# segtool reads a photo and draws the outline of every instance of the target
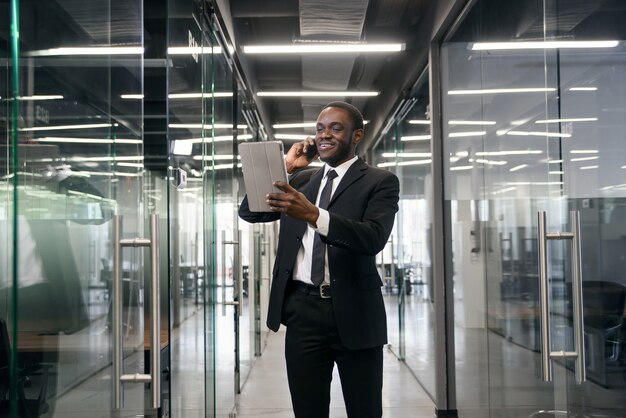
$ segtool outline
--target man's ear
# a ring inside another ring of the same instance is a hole
[[[352,140],[354,144],[354,145],[358,145],[361,141],[363,138],[364,134],[364,130],[362,129],[357,129],[353,131],[352,136]]]

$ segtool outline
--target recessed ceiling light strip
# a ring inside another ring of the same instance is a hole
[[[315,43],[284,45],[251,45],[243,46],[243,52],[247,54],[305,54],[328,53],[369,53],[392,52],[399,52],[404,50],[404,44],[373,44],[351,43],[332,43]]]

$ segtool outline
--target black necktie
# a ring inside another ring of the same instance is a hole
[[[311,276],[311,280],[315,286],[319,286],[323,282],[325,274],[325,257],[326,245],[322,242],[318,233],[315,233],[312,253]],[[332,188],[333,179],[337,177],[337,173],[333,170],[331,170],[326,174],[327,180],[320,196],[318,207],[322,209],[327,209],[330,199]]]

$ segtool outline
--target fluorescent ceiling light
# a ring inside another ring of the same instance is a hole
[[[610,190],[616,188],[621,188],[626,187],[626,184],[616,184],[618,185],[606,186],[599,189],[602,190]],[[624,168],[623,166],[622,168]]]
[[[573,154],[596,154],[600,151],[596,150],[591,150],[571,150],[570,153]]]
[[[596,117],[590,117],[588,118],[566,118],[560,119],[538,120],[534,122],[537,124],[555,123],[566,122],[583,122],[592,121],[596,121],[599,119]]]
[[[312,137],[312,135],[302,134],[276,134],[275,137],[276,139],[291,140],[303,140],[309,137]]]
[[[540,154],[543,152],[540,150],[514,150],[512,151],[500,151],[480,152],[476,152],[477,157],[478,156],[496,156],[517,155],[525,155]]]
[[[568,89],[570,90],[568,91],[596,91],[599,89],[596,87],[572,87]]]
[[[506,165],[507,163],[507,161],[490,160],[482,159],[469,159],[469,162],[475,162],[490,165]]]
[[[204,93],[177,93],[169,94],[167,98],[174,99],[179,99],[200,98],[223,97],[232,97],[234,93],[230,92],[206,92]]]
[[[168,47],[167,53],[171,55],[185,55],[208,54],[222,54],[222,48],[218,46],[216,47],[201,47],[203,46],[191,47],[186,46],[182,47]]]
[[[197,155],[192,158],[195,160],[216,161],[219,160],[234,160],[234,156],[232,154],[230,155]],[[239,156],[236,157],[239,158]]]
[[[570,138],[572,134],[564,133],[543,132],[537,131],[508,131],[504,134],[515,136],[530,136],[549,137]],[[499,130],[497,135],[502,135]]]
[[[193,147],[193,142],[189,140],[174,140],[173,153],[173,154],[178,155],[191,155]]]
[[[67,161],[76,162],[101,162],[134,161],[144,161],[144,156],[137,155],[139,156],[116,156],[112,157],[108,156],[96,157],[87,157],[77,156],[68,158]]]
[[[113,124],[107,123],[102,123],[98,124],[88,124],[68,125],[46,126],[38,127],[24,128],[20,128],[19,131],[36,131],[59,130],[65,130],[84,129],[105,128],[114,126]]]
[[[551,92],[556,91],[556,88],[502,88],[500,89],[484,89],[462,90],[452,90],[448,91],[448,95],[461,95],[484,94],[490,94],[513,93],[522,93],[545,92]]]
[[[528,166],[527,164],[523,164],[514,167],[508,170],[511,172],[514,172],[522,169]]]
[[[383,152],[382,157],[387,158],[404,157],[413,158],[429,158],[431,157],[431,153],[422,153],[400,152],[391,152],[389,153],[384,153]]]
[[[82,138],[60,137],[43,137],[41,138],[34,138],[33,141],[40,142],[63,143],[78,143],[101,144],[111,144],[115,143],[120,144],[141,144],[143,140],[137,139],[125,139],[117,138],[113,139],[91,138]]]
[[[380,92],[374,91],[281,91],[277,91],[273,92],[258,92],[257,97],[365,97],[378,96]]]
[[[217,123],[212,125],[210,124],[186,124],[182,123],[178,124],[177,123],[173,123],[168,125],[169,128],[175,128],[198,129],[203,129],[210,130],[212,127],[218,129],[222,128],[225,129],[232,128],[232,124],[223,124]],[[248,125],[237,125],[237,129],[246,129]]]
[[[431,123],[431,121],[429,120],[409,120],[408,123],[411,124],[426,125],[430,125]]]
[[[474,168],[474,166],[470,165],[466,165],[468,166],[460,166],[450,167],[450,171],[455,171],[470,170]]]
[[[144,173],[140,172],[136,173],[126,172],[115,171],[114,174],[115,176],[120,177],[142,177]]]
[[[543,186],[547,186],[562,185],[563,183],[564,182],[552,181],[548,181],[546,182],[508,182],[505,184],[516,185],[528,185]]]
[[[299,128],[316,127],[316,122],[304,122],[300,123],[294,123],[276,124],[271,126],[275,129],[282,129],[295,128]]]
[[[67,190],[67,193],[70,194],[88,198],[96,200],[103,200],[103,197],[88,193],[80,192],[72,190]]]
[[[33,101],[52,100],[59,100],[64,98],[64,96],[60,95],[33,95],[31,96],[22,96],[18,97],[18,100],[27,101]]]
[[[293,54],[326,53],[358,53],[381,52],[398,52],[404,50],[404,44],[375,44],[353,43],[329,43],[308,43],[285,45],[251,45],[243,46],[243,52],[247,54]]]
[[[117,166],[121,166],[139,168],[143,168],[145,164],[141,163],[122,162],[118,162],[117,165]]]
[[[564,161],[561,159],[557,159],[559,160],[552,160],[546,161],[550,164],[557,163],[561,163]]]
[[[458,120],[451,120],[447,123],[450,125],[495,125],[497,121],[472,121],[466,120],[468,121]]]
[[[141,94],[122,94],[120,97],[123,99],[143,99],[145,95]]]
[[[518,42],[502,42],[480,43],[474,43],[472,46],[472,50],[511,50],[534,49],[554,49],[559,48],[563,49],[568,48],[611,48],[619,45],[619,41],[613,40],[607,40],[603,41],[540,41]]]
[[[573,158],[569,160],[572,162],[586,161],[595,160],[599,158],[600,157],[596,156],[592,156],[588,157],[585,157]]]
[[[596,169],[599,167],[596,165],[592,165],[594,166],[587,166],[579,167],[579,169],[583,170]]]
[[[379,167],[390,167],[403,166],[422,165],[426,165],[431,163],[431,159],[426,159],[428,160],[414,160],[408,161],[394,162],[390,162],[380,163],[376,165]]]
[[[469,156],[469,152],[467,151],[459,151],[454,154],[457,156],[463,158]]]
[[[210,137],[212,136],[194,138],[184,139],[175,140],[174,142],[186,143],[193,144],[217,142],[226,142],[233,141],[233,135],[222,135],[220,136]],[[251,134],[241,134],[236,136],[239,141],[243,140],[249,140],[254,138]]]
[[[429,140],[431,139],[431,135],[415,135],[411,136],[403,136],[399,139],[402,141],[422,141]]]
[[[95,46],[93,47],[66,47],[32,51],[24,53],[27,56],[39,57],[46,56],[81,56],[104,55],[140,55],[144,53],[144,47],[122,47],[100,46]]]
[[[467,137],[480,136],[484,136],[486,133],[486,131],[470,131],[466,132],[463,132],[449,133],[448,137],[450,138]]]
[[[549,174],[554,175],[561,175],[565,173],[562,171],[549,171]]]
[[[493,192],[493,194],[500,194],[505,193],[511,191],[517,190],[517,188],[515,187],[510,187],[502,189]]]

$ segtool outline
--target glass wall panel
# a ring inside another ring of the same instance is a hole
[[[111,371],[113,334],[112,312],[113,244],[111,222],[113,214],[124,215],[124,236],[144,236],[143,175],[143,103],[141,98],[128,99],[127,94],[143,95],[143,11],[141,2],[104,1],[96,3],[64,2],[20,2],[19,63],[19,97],[7,97],[19,106],[19,171],[15,173],[19,210],[16,235],[19,262],[16,267],[18,277],[17,368],[24,371],[14,383],[21,387],[28,377],[31,386],[18,399],[18,403],[32,399],[40,413],[47,411],[47,416],[74,417],[98,414],[108,416],[112,403]],[[125,373],[144,373],[144,300],[147,293],[143,273],[145,258],[141,250],[127,249],[122,254],[122,344]],[[125,409],[143,413],[145,398],[143,384],[125,388]]]
[[[15,317],[11,311],[13,304],[13,261],[14,249],[13,245],[14,191],[13,183],[16,179],[14,175],[15,170],[12,164],[13,153],[11,149],[12,137],[10,128],[17,125],[11,122],[11,110],[9,97],[13,96],[11,82],[16,81],[11,74],[11,59],[10,27],[11,5],[9,1],[0,2],[0,80],[0,133],[0,333],[0,349],[8,355],[10,351],[10,343],[8,339],[14,329],[12,322]],[[8,399],[8,384],[11,374],[17,370],[6,355],[2,359],[0,365],[0,395],[1,399]],[[8,406],[5,400],[2,407],[8,410]]]
[[[205,364],[205,355],[211,343],[204,338],[205,318],[212,318],[212,306],[206,306],[205,290],[206,280],[205,248],[207,244],[205,232],[210,219],[205,217],[205,206],[212,202],[205,200],[203,178],[204,157],[211,138],[211,91],[210,72],[212,62],[210,41],[197,24],[202,20],[199,14],[194,15],[194,3],[187,0],[170,0],[168,14],[168,59],[171,64],[168,76],[168,177],[169,181],[164,191],[168,201],[169,237],[169,257],[170,269],[172,326],[171,379],[176,392],[172,394],[172,416],[212,416],[213,389],[212,360]],[[201,396],[206,383],[210,398],[206,400]],[[205,372],[212,377],[207,380]]]
[[[211,147],[212,153],[207,162],[205,169],[211,178],[213,201],[213,231],[215,239],[215,270],[214,286],[216,290],[217,310],[215,318],[215,353],[216,363],[215,380],[219,383],[216,388],[216,414],[223,417],[235,409],[235,396],[240,393],[241,387],[250,369],[253,339],[250,338],[251,328],[249,301],[249,273],[243,252],[243,244],[246,240],[239,226],[237,211],[241,198],[239,188],[241,170],[237,161],[237,144],[240,139],[251,138],[248,126],[242,116],[242,95],[237,86],[235,78],[225,55],[215,54],[213,64],[213,131]]]
[[[624,268],[610,251],[618,248],[620,222],[608,215],[618,204],[623,178],[622,163],[617,161],[624,150],[613,140],[624,127],[618,115],[624,104],[624,68],[623,45],[626,8],[620,2],[590,3],[575,1],[477,1],[457,31],[441,47],[444,150],[449,157],[444,188],[451,215],[451,254],[447,254],[453,265],[458,408],[463,416],[621,416],[624,406],[622,396],[624,387],[623,340],[614,333],[621,329],[624,315],[624,281],[618,278]],[[547,246],[545,293],[547,303],[542,302],[538,248],[543,239],[538,233],[538,213],[546,211],[548,233],[574,231],[569,212],[578,211],[581,221],[582,286],[574,280],[576,253],[570,250],[570,242],[553,235]],[[576,384],[577,358],[586,358],[587,383]],[[542,380],[542,355],[551,357],[552,381]],[[575,341],[579,308],[586,325],[580,331],[587,355]],[[551,324],[546,330],[550,340],[541,337],[541,324]],[[577,309],[575,295],[579,289],[584,303]]]
[[[400,208],[389,243],[379,258],[380,270],[385,280],[383,289],[386,301],[390,346],[398,358],[404,360],[431,397],[435,396],[434,302],[431,271],[430,241],[431,219],[429,200],[431,196],[429,188],[431,168],[429,86],[426,71],[416,85],[406,106],[391,130],[376,147],[373,153],[374,164],[379,167],[386,167],[400,177]]]

